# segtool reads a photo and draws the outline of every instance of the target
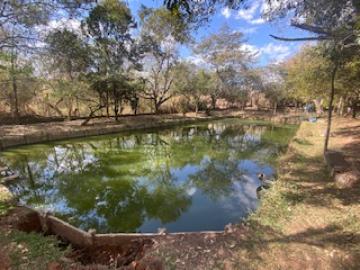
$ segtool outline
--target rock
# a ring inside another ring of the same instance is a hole
[[[165,235],[167,232],[166,228],[158,228],[158,234],[163,235]]]
[[[360,173],[356,171],[352,170],[354,171],[350,171],[341,173],[336,173],[334,177],[335,182],[337,187],[340,188],[352,188],[360,184]]]
[[[331,170],[331,174],[334,175],[337,173],[342,173],[348,171],[350,167],[350,164],[346,161],[344,156],[341,152],[333,151],[327,151],[324,156],[325,157],[325,161],[327,165]]]
[[[224,227],[224,232],[227,234],[233,233],[234,231],[233,225],[230,223],[228,224]]]

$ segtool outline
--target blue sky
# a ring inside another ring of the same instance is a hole
[[[247,49],[253,52],[257,52],[257,64],[262,66],[274,62],[280,62],[286,59],[298,51],[303,44],[298,42],[285,42],[275,40],[269,36],[271,34],[288,37],[293,37],[306,36],[305,32],[289,26],[289,19],[284,19],[274,22],[268,22],[261,18],[261,11],[267,8],[265,0],[249,0],[246,8],[238,10],[232,10],[225,8],[219,10],[212,17],[208,25],[201,27],[194,35],[195,39],[200,39],[205,36],[216,32],[222,26],[226,24],[235,31],[240,31],[244,33]],[[132,12],[136,18],[140,6],[142,4],[148,7],[159,7],[163,5],[163,0],[126,0]],[[190,49],[182,47],[180,50],[181,57],[186,58],[194,62],[201,62],[197,55],[193,55]]]

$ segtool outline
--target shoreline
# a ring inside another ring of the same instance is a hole
[[[118,123],[113,119],[92,119],[89,124],[85,126],[81,126],[81,120],[77,120],[65,122],[56,122],[25,125],[2,126],[0,133],[0,151],[16,146],[33,144],[46,142],[85,137],[111,134],[129,131],[142,130],[152,128],[164,128],[177,125],[190,124],[198,122],[217,120],[227,118],[234,118],[254,120],[262,120],[269,121],[273,123],[293,123],[299,120],[300,115],[289,115],[283,114],[273,115],[269,113],[259,112],[248,112],[232,110],[226,111],[214,111],[209,117],[200,112],[197,116],[185,116],[177,114],[163,115],[152,115],[130,116],[124,117]]]

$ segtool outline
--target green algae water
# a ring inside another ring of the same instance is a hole
[[[52,213],[68,222],[85,230],[94,228],[99,232],[156,232],[158,228],[166,228],[168,232],[187,231],[222,230],[226,224],[238,222],[256,209],[258,202],[255,189],[260,185],[256,175],[261,172],[271,177],[275,174],[276,158],[284,151],[295,132],[296,126],[276,126],[260,122],[245,122],[238,119],[226,119],[191,125],[141,131],[47,143],[14,148],[0,153],[0,159],[21,176],[19,180],[10,184],[10,189],[18,198],[21,203]]]

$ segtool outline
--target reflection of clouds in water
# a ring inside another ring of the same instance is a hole
[[[243,212],[248,212],[255,209],[257,205],[257,198],[255,185],[255,181],[251,182],[245,181],[241,182],[237,182],[233,183],[233,188],[231,194],[228,199],[225,199],[223,205],[225,209],[232,211],[238,215],[238,208],[242,208]]]
[[[55,173],[62,173],[79,172],[89,165],[97,161],[97,159],[94,155],[92,150],[88,147],[82,145],[82,149],[81,155],[76,153],[75,149],[70,146],[68,147],[56,146],[53,147],[54,153],[48,155],[47,160],[47,166],[43,169],[44,175],[47,179],[53,177]],[[76,148],[76,144],[72,147]]]
[[[237,177],[231,177],[232,184],[231,195],[221,198],[222,207],[228,211],[230,215],[239,217],[239,220],[241,217],[237,215],[240,208],[242,212],[246,213],[250,212],[256,209],[258,201],[256,192],[256,188],[261,184],[257,177],[258,173],[262,172],[268,175],[272,175],[274,173],[273,169],[269,166],[259,164],[251,160],[243,160],[238,163],[238,173],[242,173],[240,177],[236,176]]]
[[[212,130],[214,131],[216,135],[220,135],[225,131],[227,126],[225,124],[221,123],[216,123],[216,122],[214,123],[209,123],[208,125],[208,129]]]
[[[191,187],[187,189],[186,188],[186,192],[188,196],[192,196],[196,193],[197,189],[196,187]]]

